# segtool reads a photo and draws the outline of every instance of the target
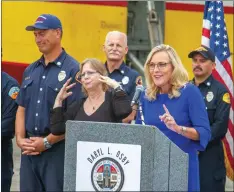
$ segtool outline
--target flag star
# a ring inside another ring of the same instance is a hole
[[[213,27],[213,23],[211,23],[210,26]]]
[[[225,39],[227,39],[227,35],[226,34],[222,37]]]
[[[223,46],[226,47],[227,47],[227,43],[223,43]]]
[[[225,32],[226,31],[226,27],[224,27]]]
[[[215,10],[219,13],[221,10],[221,8],[219,7]]]
[[[217,32],[215,35],[217,36],[215,37],[220,37],[220,33]]]
[[[220,2],[222,1],[217,1],[218,4],[222,3]]]
[[[215,43],[216,47],[217,46],[219,45],[219,41],[216,40]]]
[[[218,24],[215,26],[218,30],[220,28],[220,24]]]
[[[216,18],[217,20],[221,20],[221,16],[217,16]]]
[[[222,53],[225,57],[227,54],[227,52],[225,51]]]
[[[211,14],[211,19],[213,19],[213,14]]]
[[[210,36],[212,36],[212,31],[210,31]]]
[[[211,12],[212,11],[214,7],[212,5],[209,9],[208,7],[208,11]]]

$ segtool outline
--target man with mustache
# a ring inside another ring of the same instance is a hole
[[[209,47],[202,46],[189,53],[188,57],[192,59],[192,65],[194,77],[192,81],[200,90],[203,96],[206,106],[209,118],[211,130],[211,139],[207,146],[206,150],[199,153],[200,184],[200,188],[201,192],[213,191],[214,192],[224,192],[225,190],[226,172],[224,160],[224,153],[222,144],[221,140],[225,135],[227,131],[229,118],[230,106],[230,96],[227,90],[223,84],[214,79],[212,72],[216,65],[215,60],[215,56],[213,52]]]
[[[22,149],[20,173],[20,191],[63,191],[64,158],[65,146],[64,135],[58,136],[51,134],[49,126],[50,111],[53,107],[55,98],[65,82],[70,78],[74,79],[79,70],[79,64],[76,60],[66,53],[61,44],[62,35],[63,31],[61,22],[56,16],[49,14],[41,14],[36,20],[34,24],[26,27],[26,31],[32,31],[39,50],[42,54],[41,58],[28,66],[24,72],[23,79],[19,94],[17,98],[18,108],[16,116],[16,139],[17,145]],[[78,83],[72,90],[73,94],[62,105],[63,109],[66,110],[67,106],[77,99],[80,93],[80,86]]]
[[[127,41],[127,37],[126,34],[118,31],[110,31],[106,36],[105,42],[103,46],[103,49],[106,55],[106,60],[107,58],[105,65],[108,72],[108,76],[118,82],[119,82],[123,90],[128,94],[130,100],[131,98],[131,101],[133,97],[135,92],[136,86],[140,81],[141,77],[138,72],[132,69],[125,64],[124,59],[128,51]],[[136,112],[134,109],[133,111],[128,117],[123,120],[124,123],[128,123],[135,118]]]

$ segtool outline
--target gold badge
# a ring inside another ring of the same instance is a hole
[[[136,85],[142,85],[143,84],[142,80],[142,76],[138,76],[136,79]]]
[[[223,98],[222,98],[224,102],[228,103],[229,105],[230,103],[230,97],[229,93],[225,93],[223,96]]]

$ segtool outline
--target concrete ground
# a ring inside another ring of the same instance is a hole
[[[13,153],[14,169],[14,173],[12,181],[11,190],[12,191],[19,191],[19,174],[20,162],[20,158],[21,154],[20,156],[21,151],[20,150],[16,144],[15,138],[13,141]]]

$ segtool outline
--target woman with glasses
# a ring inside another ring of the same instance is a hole
[[[76,84],[74,83],[69,85],[71,78],[66,82],[61,89],[56,98],[53,109],[51,113],[51,124],[50,128],[52,134],[56,135],[60,135],[65,133],[65,122],[68,120],[91,121],[104,122],[119,122],[130,114],[132,110],[130,105],[130,101],[127,95],[121,88],[118,82],[107,77],[107,72],[104,65],[96,59],[86,59],[81,65],[81,69],[77,79],[82,85],[82,90],[86,97],[71,104],[65,113],[62,108],[63,101],[73,93],[68,91]]]
[[[141,97],[142,112],[144,117],[144,123],[147,125],[154,125],[179,147],[185,152],[189,154],[188,191],[199,191],[199,179],[198,156],[198,151],[202,151],[205,149],[210,137],[210,129],[208,117],[202,96],[198,88],[188,82],[188,75],[179,57],[174,49],[168,45],[160,45],[152,49],[147,58],[144,68],[145,77],[147,86]],[[138,113],[136,121],[137,125],[142,123],[140,112]]]

